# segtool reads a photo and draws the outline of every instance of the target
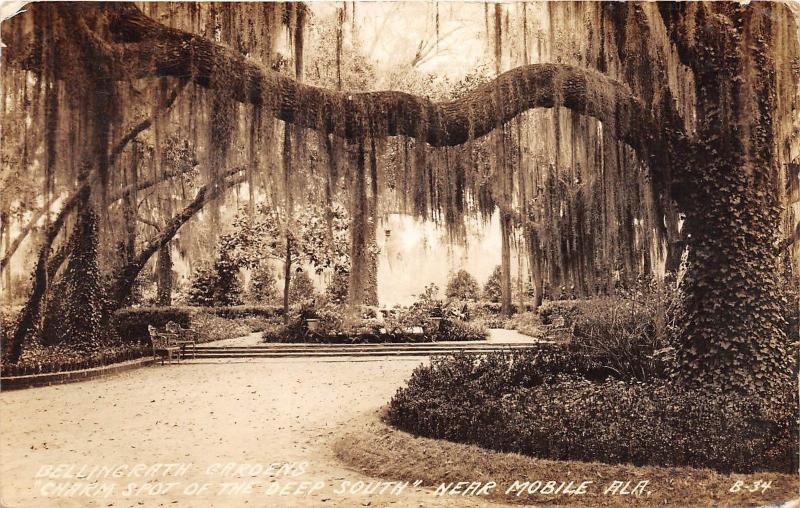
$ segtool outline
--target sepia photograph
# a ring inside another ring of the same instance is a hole
[[[0,15],[0,508],[494,507],[800,507],[800,1],[580,1],[372,0],[116,2],[2,0]]]

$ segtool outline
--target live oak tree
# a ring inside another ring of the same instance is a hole
[[[193,205],[142,252],[152,254],[211,196],[224,190],[219,176],[231,158],[226,122],[237,111],[254,119],[251,133],[259,139],[269,138],[258,123],[271,116],[288,124],[283,144],[284,180],[271,183],[291,188],[289,170],[304,136],[316,136],[328,163],[327,178],[344,172],[357,221],[365,218],[386,184],[379,162],[386,138],[401,136],[407,159],[402,177],[414,207],[440,213],[464,208],[465,196],[480,200],[480,172],[466,171],[454,146],[470,146],[483,136],[493,137],[492,176],[517,181],[504,172],[513,156],[509,137],[526,138],[516,119],[532,109],[553,109],[553,122],[569,117],[572,146],[591,146],[569,181],[558,184],[555,169],[508,203],[538,225],[526,242],[564,276],[587,279],[593,253],[608,254],[613,269],[634,268],[638,262],[637,238],[688,248],[688,272],[683,283],[684,313],[677,345],[676,382],[768,396],[775,387],[790,380],[793,366],[783,322],[778,272],[784,221],[784,166],[791,158],[791,126],[799,68],[796,27],[790,11],[780,4],[705,2],[661,4],[547,4],[551,28],[585,26],[569,51],[550,61],[517,66],[455,100],[439,102],[399,91],[369,92],[342,91],[308,85],[237,50],[245,44],[231,36],[237,5],[224,10],[219,30],[193,31],[168,26],[132,4],[35,4],[28,12],[3,25],[4,64],[42,77],[45,89],[71,90],[74,109],[81,105],[87,142],[82,157],[101,187],[113,176],[114,166],[109,163],[110,123],[106,120],[121,100],[118,84],[156,77],[191,82],[193,94],[206,94],[214,105],[209,152],[210,181]],[[593,201],[582,182],[598,164],[612,169],[597,177],[613,200]],[[302,18],[294,9],[276,23],[288,20],[295,43],[295,60],[302,59]],[[145,259],[141,255],[117,275],[116,294],[122,292]],[[45,152],[54,160],[58,143],[54,124],[49,126]],[[561,212],[554,215],[537,204],[548,196],[559,198]],[[354,237],[353,263],[361,267],[364,235]],[[529,61],[534,48],[524,28],[520,53]],[[575,224],[592,224],[596,215],[604,229],[591,232]],[[37,273],[47,274],[47,256],[37,264]],[[46,93],[47,112],[60,96]],[[554,251],[571,265],[554,266]],[[49,250],[56,234],[47,234],[45,251]],[[351,277],[351,291],[360,288],[360,279]],[[645,173],[647,185],[631,186]],[[343,153],[356,153],[353,165]],[[574,231],[567,238],[551,232]],[[494,26],[500,41],[502,24]]]

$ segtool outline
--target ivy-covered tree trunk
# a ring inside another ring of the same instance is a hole
[[[695,66],[699,144],[690,167],[686,169],[685,206],[689,266],[683,289],[685,293],[683,324],[678,343],[676,377],[681,383],[713,390],[732,390],[769,397],[779,393],[778,387],[790,381],[793,369],[781,308],[783,297],[779,280],[779,253],[776,247],[781,229],[777,187],[779,170],[775,145],[776,55],[771,15],[734,4],[726,4],[719,12],[729,24],[719,31],[698,31],[693,46]]]
[[[59,285],[63,290],[61,297],[59,322],[56,328],[59,337],[53,338],[56,342],[67,343],[76,348],[86,351],[98,350],[103,339],[104,306],[103,297],[104,292],[101,283],[97,255],[98,242],[97,217],[92,206],[85,206],[80,212],[73,236],[72,248],[66,268]]]

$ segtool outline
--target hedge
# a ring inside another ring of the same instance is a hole
[[[112,325],[120,337],[126,342],[149,343],[148,324],[162,329],[169,321],[173,321],[185,328],[191,328],[193,319],[201,315],[210,315],[225,319],[270,318],[282,315],[282,308],[273,306],[239,305],[241,306],[213,307],[173,306],[169,307],[139,307],[125,308],[116,312],[112,321]]]
[[[190,327],[193,314],[198,311],[194,308],[174,306],[176,307],[148,307],[126,308],[117,311],[112,318],[112,325],[121,339],[126,342],[133,342],[149,344],[148,326],[151,325],[157,328],[163,328],[168,322],[173,321],[185,328]]]

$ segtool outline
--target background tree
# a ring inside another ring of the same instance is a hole
[[[488,279],[483,288],[483,298],[494,303],[499,303],[502,298],[502,270],[500,265],[497,265]]]
[[[188,293],[188,301],[194,305],[209,306],[216,306],[239,305],[243,302],[243,288],[240,276],[240,265],[232,257],[229,251],[224,248],[226,244],[221,244],[218,257],[210,267],[202,267],[196,271],[191,283]]]
[[[254,302],[261,303],[273,303],[277,302],[279,294],[275,274],[271,266],[267,262],[262,262],[252,271],[250,282],[250,297]]]
[[[289,302],[292,304],[299,304],[313,299],[316,292],[313,282],[305,270],[298,270],[292,278],[289,294]]]

